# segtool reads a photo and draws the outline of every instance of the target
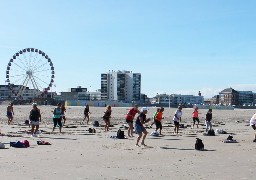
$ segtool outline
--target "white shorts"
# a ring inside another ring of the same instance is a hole
[[[39,121],[31,121],[31,125],[39,126],[37,125],[39,125]]]

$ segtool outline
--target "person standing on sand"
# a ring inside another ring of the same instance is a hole
[[[165,119],[163,117],[163,113],[164,109],[165,108],[161,107],[159,112],[157,113],[155,117],[155,122],[154,120],[156,127],[156,132],[159,128],[160,129],[160,133],[158,134],[162,135],[162,121],[161,123],[162,119]]]
[[[104,113],[103,120],[104,120],[106,124],[105,125],[105,132],[109,131],[110,121],[112,110],[111,111],[111,107],[109,104],[106,108],[106,111]]]
[[[38,131],[39,127],[39,120],[41,123],[41,115],[40,111],[37,107],[37,105],[35,102],[33,105],[33,108],[30,112],[29,118],[31,122],[31,136],[35,137],[36,135],[34,134]],[[36,130],[35,128],[36,126]]]
[[[148,118],[147,120],[146,115],[148,111],[148,108],[147,107],[143,107],[140,114],[137,118],[135,124],[135,130],[138,135],[139,135],[136,141],[136,146],[140,147],[139,146],[139,142],[141,138],[142,137],[141,145],[142,145],[146,146],[145,141],[145,139],[148,133],[143,125],[144,124],[150,121],[150,118]],[[143,137],[142,136],[142,134],[144,134]]]
[[[156,117],[161,108],[157,108],[157,110],[153,115],[153,120],[149,127],[152,128],[152,127],[155,123]]]
[[[61,114],[61,118],[64,120],[63,125],[64,123],[65,125],[66,119],[65,115],[66,109],[65,105],[61,105],[61,110],[62,110]]]
[[[138,104],[134,105],[134,107],[130,109],[126,116],[126,121],[129,127],[128,130],[128,136],[130,137],[134,137],[133,134],[133,122],[134,118],[137,113],[141,113],[140,112],[138,109],[138,105],[136,105]]]
[[[197,128],[199,128],[199,116],[198,107],[195,107],[195,108],[192,114],[193,116],[193,129],[195,124],[197,121]]]
[[[84,122],[87,118],[87,126],[89,123],[89,114],[91,114],[91,112],[89,110],[89,106],[87,103],[84,110],[84,120],[83,120]]]
[[[10,125],[12,123],[14,114],[13,107],[13,103],[10,103],[7,107],[7,113],[8,121],[8,125]]]
[[[61,119],[62,121],[61,114],[62,114],[61,103],[58,103],[56,108],[54,109],[53,114],[53,120],[54,126],[52,132],[54,131],[57,125],[58,124],[60,132],[61,133],[62,124]]]
[[[212,116],[212,109],[209,109],[206,115],[206,121],[205,119],[206,128],[206,132],[208,132],[208,128],[210,131],[212,128],[212,122],[211,124]]]
[[[182,107],[180,106],[178,106],[178,108],[175,113],[173,118],[174,126],[175,124],[174,133],[177,134],[179,133],[179,125],[181,124],[179,124],[181,121],[182,111]]]
[[[256,112],[252,117],[250,121],[250,126],[254,129],[252,130],[256,130]],[[256,133],[255,131],[255,136],[253,142],[256,142]]]

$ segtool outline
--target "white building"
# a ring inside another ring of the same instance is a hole
[[[160,104],[168,104],[172,105],[187,104],[192,104],[190,105],[198,104],[202,104],[204,101],[204,97],[202,96],[187,95],[175,94],[167,95],[169,94],[160,94],[155,97],[157,102]]]
[[[130,71],[108,71],[110,72],[101,74],[101,99],[104,100],[114,100],[121,101],[125,102],[140,101],[141,93],[141,74],[139,73],[133,73]]]

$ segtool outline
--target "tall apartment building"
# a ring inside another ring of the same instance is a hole
[[[110,72],[101,74],[101,99],[104,100],[116,100],[125,102],[140,101],[141,93],[141,74],[139,73],[133,73],[130,71],[108,71]]]

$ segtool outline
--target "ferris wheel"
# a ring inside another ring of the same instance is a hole
[[[19,97],[23,97],[25,90],[29,89],[33,91],[33,97],[43,97],[50,89],[53,86],[55,74],[53,63],[46,53],[38,49],[32,48],[27,48],[22,50],[21,50],[13,55],[13,56],[9,61],[6,72],[6,81],[8,84],[8,86],[14,96]]]

